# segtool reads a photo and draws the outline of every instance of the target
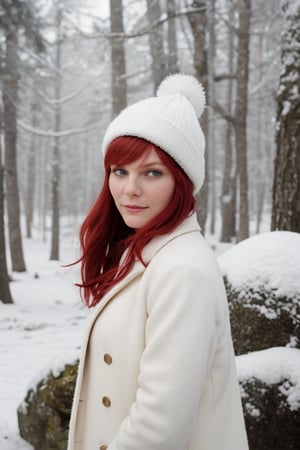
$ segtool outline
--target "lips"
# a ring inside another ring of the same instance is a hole
[[[132,212],[139,212],[145,210],[147,207],[136,205],[125,205],[123,206],[127,211]]]

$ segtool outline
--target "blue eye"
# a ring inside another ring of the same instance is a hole
[[[152,177],[159,177],[163,174],[159,171],[157,170],[152,170],[148,172],[148,175]]]
[[[113,171],[112,172],[118,176],[125,176],[127,174],[126,170],[125,170],[121,168],[115,168],[111,170]]]

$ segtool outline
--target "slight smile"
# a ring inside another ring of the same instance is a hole
[[[136,205],[123,205],[124,208],[129,212],[139,212],[144,210],[148,208],[146,207],[144,207]]]

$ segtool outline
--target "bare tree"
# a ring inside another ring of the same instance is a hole
[[[208,94],[208,69],[206,45],[206,29],[207,25],[206,6],[206,1],[200,0],[194,0],[193,6],[200,9],[202,12],[195,14],[191,14],[187,16],[191,27],[194,43],[194,53],[193,58],[195,70],[198,78],[202,83],[207,94],[207,103],[209,103]],[[202,118],[202,124],[206,139],[205,166],[205,180],[200,192],[197,196],[197,215],[203,233],[205,233],[205,226],[207,217],[208,205],[209,166],[208,157],[210,145],[209,144],[208,116],[206,112],[205,112]]]
[[[266,166],[263,162],[265,160],[264,155],[266,151],[265,147],[269,147],[265,142],[264,137],[266,133],[266,114],[264,102],[264,98],[261,101],[261,107],[258,113],[259,120],[257,126],[257,134],[255,150],[257,162],[255,171],[256,185],[256,233],[258,234],[260,231],[261,220],[262,220],[264,206],[266,189],[267,185],[265,176]],[[258,60],[259,64],[258,77],[259,77],[258,82],[261,83],[263,79],[263,66],[264,44],[264,33],[261,33],[258,38],[259,38]]]
[[[215,23],[216,18],[215,15],[215,0],[210,0],[210,4],[209,13],[207,12],[208,41],[207,59],[208,65],[208,84],[210,104],[214,105],[215,101],[215,84],[214,80],[215,66],[216,46]],[[208,157],[209,158],[210,174],[210,190],[209,194],[210,200],[210,233],[215,234],[216,210],[216,143],[214,127],[210,125],[209,130],[209,141],[210,145]],[[214,119],[214,112],[213,108],[209,108],[207,112],[208,116],[208,123],[213,123]]]
[[[175,0],[167,0],[167,12],[170,17],[168,21],[168,59],[167,57],[168,63],[168,70],[169,74],[178,72],[177,46],[176,25],[175,18],[172,18],[176,10]]]
[[[224,115],[225,121],[225,148],[221,200],[221,234],[220,238],[221,242],[231,242],[232,238],[236,236],[236,167],[233,142],[234,120],[232,111],[233,93],[234,87],[233,83],[234,81],[232,77],[228,76],[226,94],[226,105],[228,105]],[[232,27],[228,27],[228,74],[233,74],[234,70],[234,38],[235,34]],[[229,20],[232,25],[234,22],[234,8],[230,8],[229,13]]]
[[[16,122],[17,118],[18,73],[17,65],[18,57],[18,40],[16,31],[12,30],[6,34],[6,61],[5,66],[6,74],[4,84],[3,98],[4,110],[5,153],[6,178],[7,194],[7,204],[9,231],[9,238],[12,266],[12,270],[21,272],[26,270],[21,235],[20,212],[20,206],[18,182],[17,169],[17,149],[16,145],[17,135],[17,126]]]
[[[119,114],[120,111],[126,107],[127,103],[126,73],[125,56],[124,41],[122,37],[120,38],[111,38],[111,82],[112,104],[112,118]],[[124,33],[122,0],[110,0],[110,15],[111,33]]]
[[[300,79],[299,75],[300,69],[300,4],[299,0],[285,0],[283,4],[283,9],[285,13],[285,27],[282,38],[282,51],[281,55],[282,63],[282,70],[277,99],[278,104],[276,138],[277,149],[273,187],[272,223],[271,226],[272,230],[286,230],[300,232],[300,93]]]
[[[167,66],[166,59],[163,46],[162,27],[160,26],[154,28],[149,34],[149,38],[150,50],[152,61],[152,74],[154,82],[154,91],[155,93],[160,83],[167,73]],[[159,0],[147,0],[147,13],[149,25],[158,20],[161,16],[161,8]]]
[[[5,227],[4,224],[4,209],[4,167],[2,159],[2,106],[0,102],[0,301],[6,304],[10,304],[13,303],[9,285],[9,279],[7,267],[6,252]]]
[[[60,251],[60,143],[59,136],[56,134],[53,141],[52,168],[52,216],[51,241],[50,260],[58,260]],[[54,130],[57,134],[61,128],[61,106],[60,102],[61,94],[61,57],[62,35],[62,9],[61,4],[58,3],[56,7],[57,8],[56,15],[56,54],[55,63],[57,75],[55,79],[55,100],[56,100],[54,116]]]
[[[36,48],[38,52],[44,49],[43,43],[39,29],[39,20],[36,19],[36,15],[31,1],[14,0],[14,2],[7,0],[2,0],[1,5],[0,24],[0,29],[3,33],[5,50],[4,70],[0,71],[0,80],[3,88],[4,122],[5,162],[6,176],[7,204],[9,235],[9,242],[12,264],[12,270],[17,271],[26,271],[21,236],[20,213],[20,207],[17,166],[17,150],[16,146],[17,138],[17,117],[19,78],[18,38],[21,34],[27,38],[26,42],[30,45]]]
[[[247,156],[247,120],[248,98],[249,59],[249,44],[250,26],[251,0],[239,0],[238,5],[239,22],[238,31],[238,45],[236,83],[235,132],[236,146],[236,154],[239,194],[239,221],[238,242],[249,237],[249,222],[248,189]]]
[[[31,139],[30,146],[28,150],[27,161],[27,181],[26,192],[25,205],[26,227],[26,234],[27,238],[32,238],[32,227],[34,208],[34,199],[36,179],[36,150],[35,146],[36,138],[37,137],[32,134],[30,138]],[[32,116],[32,125],[35,126],[37,125],[37,120],[36,116],[37,108],[37,103],[33,98],[31,110]]]

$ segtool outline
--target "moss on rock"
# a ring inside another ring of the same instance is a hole
[[[254,351],[275,347],[288,345],[296,348],[300,348],[300,295],[291,297],[279,297],[275,291],[269,291],[262,286],[257,290],[248,285],[244,285],[240,288],[234,288],[225,276],[224,279],[228,298],[232,333],[235,352],[238,355]]]
[[[67,446],[68,427],[77,373],[78,361],[74,364],[68,364],[56,375],[51,372],[37,384],[35,388],[29,390],[24,400],[17,411],[20,434],[23,438],[33,446],[35,450],[65,450]]]
[[[242,399],[245,420],[250,450],[269,450],[273,449],[280,450],[297,450],[300,440],[300,409],[293,411],[288,403],[284,392],[290,385],[290,380],[284,379],[278,383],[273,384],[265,383],[255,378],[251,378],[240,383],[243,392]]]

